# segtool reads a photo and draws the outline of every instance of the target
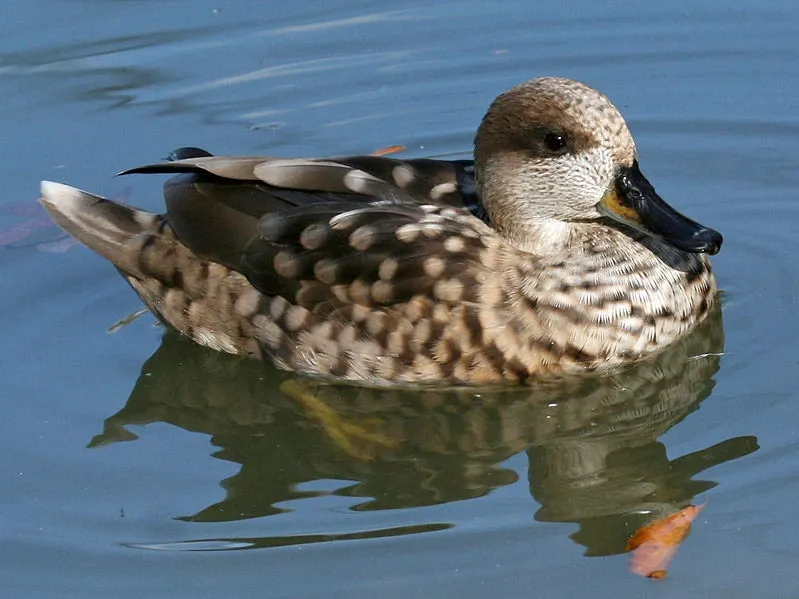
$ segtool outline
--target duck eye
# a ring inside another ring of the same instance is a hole
[[[563,133],[550,132],[545,135],[544,141],[549,151],[561,153],[566,148],[568,141],[567,136]]]

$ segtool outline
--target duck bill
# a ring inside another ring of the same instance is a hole
[[[664,240],[677,248],[686,252],[716,254],[720,249],[723,238],[719,232],[703,226],[681,214],[669,205],[655,192],[654,188],[640,171],[637,161],[630,167],[624,167],[619,170],[614,183],[605,194],[599,204],[600,213],[644,233]]]

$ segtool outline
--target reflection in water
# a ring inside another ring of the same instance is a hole
[[[723,346],[722,320],[719,308],[689,337],[645,363],[615,374],[574,379],[526,388],[380,390],[323,383],[281,373],[262,364],[201,348],[168,332],[157,352],[148,360],[126,406],[106,421],[103,433],[91,441],[93,446],[136,438],[124,426],[166,421],[187,430],[209,434],[219,450],[214,457],[241,464],[240,472],[221,483],[227,493],[225,499],[183,520],[208,522],[260,517],[284,511],[277,504],[322,493],[301,490],[302,483],[323,479],[358,481],[335,493],[365,499],[352,509],[368,510],[422,506],[478,497],[517,480],[517,473],[498,464],[523,450],[529,456],[529,483],[532,496],[541,504],[535,516],[539,521],[575,522],[580,526],[573,539],[586,546],[589,556],[623,552],[627,537],[641,525],[682,508],[716,482],[691,480],[693,476],[708,468],[758,449],[753,437],[735,438],[670,461],[658,438],[693,410],[711,393]],[[245,547],[274,545],[274,539],[248,540]],[[309,542],[306,534],[295,542]]]

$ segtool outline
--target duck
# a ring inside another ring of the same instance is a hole
[[[644,360],[690,333],[704,320],[717,300],[717,283],[708,257],[720,251],[722,234],[681,214],[662,199],[640,169],[635,141],[624,119],[608,97],[584,83],[559,77],[538,77],[496,96],[476,131],[473,161],[375,156],[304,158],[217,156],[198,148],[179,148],[165,161],[131,169],[121,174],[172,174],[164,185],[165,213],[150,213],[59,183],[43,181],[40,200],[58,226],[113,264],[157,319],[194,342],[224,352],[261,359],[285,370],[339,382],[374,385],[531,383],[563,376],[605,372]]]

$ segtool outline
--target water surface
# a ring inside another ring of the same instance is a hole
[[[37,0],[7,3],[0,25],[0,104],[2,193],[0,197],[0,324],[4,337],[0,468],[4,474],[1,573],[8,596],[335,597],[506,597],[551,596],[789,597],[797,595],[799,456],[796,409],[797,257],[799,115],[799,7],[787,0],[735,6],[713,0],[653,6],[623,2],[554,4],[460,2],[387,4],[375,2],[265,2]],[[725,248],[714,260],[724,304],[700,330],[653,361],[630,371],[568,386],[486,392],[381,392],[315,385],[312,392],[337,415],[291,391],[291,376],[211,352],[166,334],[147,315],[109,336],[108,327],[140,306],[135,296],[109,265],[83,247],[69,247],[32,205],[40,179],[63,181],[156,210],[161,204],[158,178],[112,179],[114,172],[159,159],[177,146],[198,145],[216,153],[291,155],[367,153],[394,143],[406,146],[406,156],[467,155],[477,123],[494,95],[538,74],[581,78],[610,95],[628,119],[637,141],[643,170],[670,203],[725,235]],[[625,538],[650,519],[702,501],[708,503],[662,584],[627,573]]]

